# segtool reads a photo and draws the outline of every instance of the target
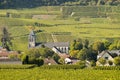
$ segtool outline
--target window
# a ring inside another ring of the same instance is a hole
[[[108,60],[108,57],[105,57],[106,60]]]

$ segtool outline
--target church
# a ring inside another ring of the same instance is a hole
[[[28,38],[29,43],[28,46],[30,48],[41,47],[43,44],[46,48],[47,47],[51,49],[56,53],[61,54],[68,54],[69,52],[69,42],[50,42],[42,43],[38,45],[36,45],[36,36],[33,30],[32,30],[29,35]]]

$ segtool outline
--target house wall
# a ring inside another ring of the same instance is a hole
[[[68,47],[55,47],[57,48],[53,47],[52,50],[56,53],[67,53],[68,55],[69,51]]]
[[[111,55],[108,54],[108,53],[104,53],[106,54],[102,55],[102,57],[101,56],[97,56],[97,59],[99,60],[101,58],[105,59],[106,60],[106,64],[104,66],[110,66],[108,62],[109,60],[113,61],[114,60]],[[99,66],[103,66],[99,61],[97,61],[96,64]],[[115,66],[114,62],[112,66]],[[108,59],[105,58],[108,57]]]
[[[54,52],[59,54],[60,53],[57,49],[53,47],[52,49]]]
[[[106,53],[101,57],[105,59],[107,57],[109,58],[105,60],[109,60],[113,61],[113,58],[111,57],[112,56],[107,53]]]

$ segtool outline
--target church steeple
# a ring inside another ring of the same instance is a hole
[[[34,31],[32,30],[29,35],[28,38],[29,43],[28,47],[30,48],[34,48],[36,45],[35,46],[36,43],[36,39]]]

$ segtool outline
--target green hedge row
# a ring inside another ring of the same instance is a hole
[[[10,64],[12,65],[8,64],[0,64],[0,69],[28,69],[36,67],[34,66],[36,65],[16,65]]]
[[[84,69],[86,67],[83,65],[44,65],[39,68],[43,69]]]
[[[95,70],[120,70],[120,66],[97,66],[92,68]]]

